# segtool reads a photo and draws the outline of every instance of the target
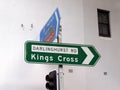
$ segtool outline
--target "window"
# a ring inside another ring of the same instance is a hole
[[[111,37],[110,28],[110,24],[109,20],[110,22],[109,17],[109,11],[100,9],[97,9],[98,19],[98,26],[99,32],[99,36],[107,37]]]

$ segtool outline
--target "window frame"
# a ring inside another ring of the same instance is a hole
[[[99,36],[104,37],[111,37],[110,23],[110,11],[101,9],[97,9],[98,20],[98,24]]]

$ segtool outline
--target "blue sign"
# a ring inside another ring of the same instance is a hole
[[[58,8],[56,8],[56,9],[48,21],[43,28],[40,33],[40,41],[43,42],[53,42],[57,37],[59,32],[60,24],[60,16]]]

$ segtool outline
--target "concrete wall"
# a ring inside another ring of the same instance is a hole
[[[95,46],[97,48],[101,55],[101,58],[98,63],[94,68],[90,68],[86,69],[87,74],[86,79],[87,79],[86,83],[87,81],[86,87],[88,88],[85,90],[119,90],[120,88],[120,74],[119,70],[120,66],[119,56],[120,52],[120,42],[119,38],[120,32],[119,27],[120,29],[120,18],[119,20],[120,12],[120,1],[118,0],[83,0],[84,16],[84,21],[85,39],[85,43],[87,44],[91,44]],[[110,22],[111,34],[111,38],[107,38],[99,37],[98,30],[97,12],[97,8],[102,9],[109,10],[110,12]],[[107,72],[107,75],[104,75],[104,72]]]
[[[57,65],[36,64],[29,64],[24,61],[24,44],[26,40],[39,40],[39,35],[40,31],[43,27],[56,8],[57,7],[59,8],[61,16],[61,23],[63,31],[62,34],[62,38],[64,43],[82,43],[84,42],[83,21],[83,15],[82,0],[0,0],[0,43],[1,41],[0,48],[0,78],[0,90],[46,90],[45,85],[46,81],[45,80],[45,75],[49,73],[52,70],[57,69]],[[84,67],[82,68],[75,66],[64,66],[64,84],[65,90],[73,90],[81,88],[83,90],[85,90],[85,74]],[[68,71],[69,69],[73,69],[73,73],[69,73]],[[31,24],[33,24],[33,28],[32,29]],[[20,26],[23,25],[23,27]]]

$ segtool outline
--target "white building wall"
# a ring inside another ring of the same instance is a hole
[[[120,52],[120,39],[119,41],[120,32],[119,27],[120,29],[120,18],[119,20],[120,12],[120,1],[118,0],[83,0],[84,12],[84,19],[85,41],[86,44],[91,44],[95,46],[98,50],[101,55],[101,59],[100,59],[95,67],[86,69],[87,75],[86,80],[87,78],[87,86],[86,84],[87,89],[85,90],[120,90],[120,74],[119,70],[120,66],[119,56]],[[102,9],[109,10],[110,12],[110,22],[111,34],[111,38],[107,38],[99,37],[98,30],[97,12],[97,8]],[[107,72],[107,75],[104,75],[104,72]]]
[[[101,55],[101,59],[100,59],[95,67],[72,66],[64,65],[64,90],[119,90],[120,80],[119,75],[120,77],[119,66],[120,62],[119,61],[120,46],[119,35],[120,31],[119,30],[120,18],[119,20],[120,12],[120,0],[0,0],[0,43],[1,41],[0,48],[0,86],[0,90],[46,90],[45,85],[46,81],[45,80],[45,75],[49,73],[52,69],[57,69],[58,65],[36,64],[29,64],[24,61],[24,42],[27,40],[39,40],[39,35],[40,31],[43,27],[57,6],[59,8],[61,16],[62,34],[62,42],[64,43],[91,44],[95,46]],[[111,32],[112,38],[102,38],[98,36],[97,12],[97,8],[109,10],[110,12],[110,16]],[[69,70],[73,70],[73,73],[69,72]],[[107,75],[102,74],[107,71]],[[22,29],[21,24],[25,25]],[[33,28],[31,28],[31,24],[33,24]]]
[[[45,80],[45,75],[49,73],[52,69],[57,69],[57,65],[37,64],[29,64],[24,61],[24,44],[26,40],[39,40],[39,35],[40,31],[43,27],[56,8],[57,7],[59,8],[61,16],[62,34],[62,38],[64,43],[84,43],[83,21],[83,16],[82,9],[83,11],[82,4],[82,0],[0,0],[0,43],[1,41],[0,48],[0,90],[46,90],[45,85],[46,81]],[[72,66],[64,66],[64,84],[65,90],[78,90],[80,89],[85,90],[85,72],[84,67]],[[73,73],[69,73],[68,71],[69,69],[73,69]],[[33,24],[33,28],[31,28],[31,24]],[[21,27],[22,23],[24,27]]]

